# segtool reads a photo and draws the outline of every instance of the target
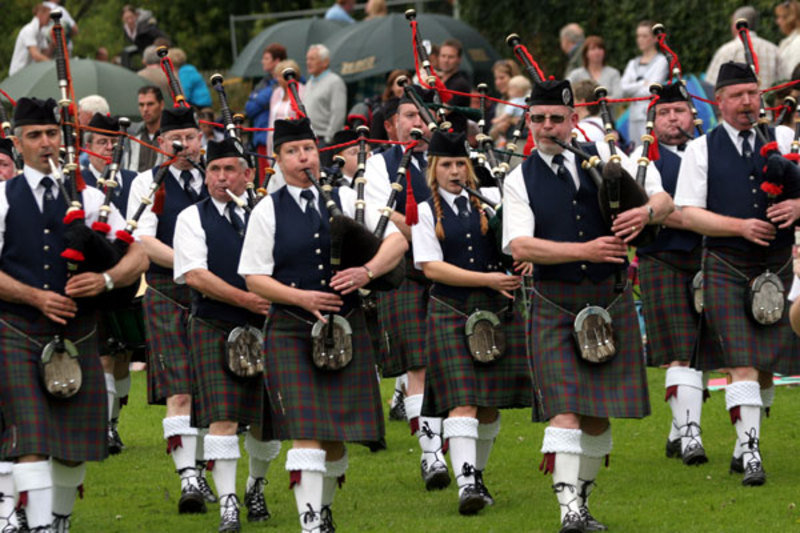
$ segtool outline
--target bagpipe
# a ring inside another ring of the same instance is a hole
[[[446,113],[444,104],[452,98],[446,91],[444,84],[437,76],[431,64],[427,50],[423,44],[423,40],[418,28],[418,23],[416,20],[416,11],[413,9],[407,9],[404,14],[406,18],[409,22],[412,30],[412,41],[415,57],[415,65],[421,67],[416,71],[420,72],[420,81],[425,87],[435,89],[433,96],[433,103],[437,110],[437,119],[433,122],[438,123],[444,122]]]
[[[0,102],[0,137],[13,141],[14,136],[12,127],[4,105]],[[21,155],[17,151],[15,146],[12,141],[11,149],[12,157],[18,175],[21,174],[24,166],[24,161]],[[9,102],[13,105],[14,103],[9,97]]]

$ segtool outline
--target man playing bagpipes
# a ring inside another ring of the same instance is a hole
[[[152,262],[146,277],[148,288],[143,300],[145,323],[148,341],[148,399],[150,403],[166,402],[166,415],[163,422],[164,436],[181,480],[181,496],[178,507],[181,513],[205,512],[205,502],[217,501],[202,474],[202,439],[198,440],[198,429],[190,425],[191,397],[193,388],[188,337],[188,318],[192,295],[188,286],[175,284],[173,277],[174,252],[172,247],[176,218],[181,211],[207,196],[203,175],[192,163],[200,156],[200,132],[193,110],[183,107],[165,109],[162,114],[158,142],[162,151],[172,153],[176,142],[184,148],[162,176],[163,167],[140,173],[132,184],[128,204],[128,213],[136,212],[141,202],[149,197],[155,178],[161,175],[164,182],[157,184],[154,202],[146,206],[138,222],[136,233]]]
[[[148,263],[140,244],[133,242],[116,265],[104,272],[91,272],[93,258],[67,246],[67,221],[83,214],[87,224],[97,221],[104,196],[97,189],[87,188],[71,199],[67,190],[80,191],[80,186],[62,183],[57,161],[62,138],[54,100],[21,98],[15,110],[15,145],[25,161],[24,175],[0,184],[0,347],[0,392],[4,424],[2,456],[15,461],[13,470],[20,506],[25,508],[29,529],[35,531],[67,531],[75,499],[85,475],[85,461],[106,458],[106,395],[96,336],[97,316],[90,299],[115,286],[120,287],[136,283]],[[114,207],[109,214],[110,235],[124,228],[124,221]]]
[[[698,370],[725,370],[733,381],[725,388],[726,406],[738,435],[729,471],[743,474],[743,485],[762,485],[766,480],[759,445],[762,407],[768,409],[774,396],[772,372],[791,374],[800,371],[797,340],[790,328],[784,292],[792,280],[792,229],[800,214],[800,181],[796,165],[781,156],[789,151],[794,132],[782,125],[774,129],[754,124],[760,98],[757,79],[751,67],[742,63],[729,62],[721,65],[714,93],[723,120],[714,130],[690,143],[683,157],[674,202],[681,207],[685,227],[706,236],[703,254],[703,312],[711,333],[721,341],[722,349],[716,353],[699,352],[694,363]]]
[[[251,426],[245,437],[245,446],[250,458],[250,472],[243,501],[248,509],[248,521],[263,521],[270,517],[263,494],[267,469],[280,450],[280,441],[269,440],[271,427],[261,425],[263,406],[263,329],[270,302],[247,290],[244,279],[236,273],[249,211],[245,187],[252,173],[233,140],[227,139],[220,142],[208,141],[206,183],[210,196],[182,211],[177,220],[174,241],[176,282],[192,287],[192,308],[189,329],[193,374],[198,386],[194,402],[199,404],[197,426],[210,428],[204,439],[204,459],[209,462],[220,500],[220,531],[239,531],[239,501],[236,495],[236,473],[239,451],[238,425]]]
[[[582,167],[572,152],[564,150],[579,119],[574,110],[571,87],[567,81],[536,82],[530,100],[530,124],[537,150],[506,178],[503,208],[503,246],[517,261],[531,261],[535,264],[530,320],[531,366],[534,378],[534,393],[541,399],[543,419],[549,420],[541,449],[545,455],[540,468],[553,474],[553,485],[561,510],[561,532],[597,531],[607,528],[590,515],[587,502],[604,457],[612,450],[609,417],[642,418],[650,412],[640,332],[629,284],[623,283],[627,253],[626,243],[634,239],[646,224],[658,224],[672,211],[672,201],[662,190],[657,170],[647,177],[647,192],[651,196],[645,205],[620,209],[611,225],[597,194],[621,167],[635,174],[635,165],[623,156],[609,157],[612,146],[604,143],[579,145],[583,151],[606,162],[602,178]]]

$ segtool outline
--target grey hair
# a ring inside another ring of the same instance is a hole
[[[584,39],[584,32],[582,28],[576,23],[569,23],[561,28],[559,34],[559,39],[565,39],[572,43],[577,43]]]
[[[79,111],[91,112],[93,114],[98,113],[106,115],[110,112],[110,107],[107,101],[104,97],[94,94],[96,95],[89,95],[79,100],[78,105]]]
[[[755,30],[758,22],[758,13],[754,7],[749,5],[738,8],[733,14],[732,19],[734,22],[738,19],[743,18],[747,21],[750,30]]]
[[[142,61],[144,65],[154,65],[160,63],[160,59],[157,53],[157,48],[154,44],[146,47],[143,53],[142,57]]]
[[[313,44],[309,47],[309,51],[315,49],[319,56],[320,60],[325,61],[330,59],[330,51],[325,45],[321,44]]]

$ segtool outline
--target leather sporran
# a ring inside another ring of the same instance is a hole
[[[43,347],[41,358],[42,370],[42,377],[45,388],[50,395],[59,399],[66,399],[72,397],[80,390],[82,383],[82,374],[78,350],[72,342],[57,335]]]
[[[263,356],[263,344],[264,340],[262,331],[249,325],[233,328],[227,338],[223,364],[225,368],[236,377],[245,378],[257,377],[262,374],[264,369]]]
[[[616,353],[613,330],[612,319],[607,310],[598,306],[587,306],[576,315],[573,325],[574,329],[573,333],[581,358],[589,363],[603,363],[611,359]]]
[[[312,359],[315,366],[321,370],[334,371],[344,368],[351,362],[353,356],[352,337],[352,329],[347,319],[339,315],[329,315],[327,324],[319,320],[312,326]]]
[[[693,276],[690,286],[690,290],[694,309],[699,315],[703,310],[703,273],[701,269]]]
[[[747,286],[745,302],[746,312],[756,323],[767,326],[779,322],[783,316],[786,304],[785,287],[778,275],[769,271],[765,271],[751,280]]]
[[[490,363],[498,359],[503,355],[506,345],[502,324],[496,314],[485,310],[476,310],[467,318],[465,329],[468,347],[473,358],[480,363]]]

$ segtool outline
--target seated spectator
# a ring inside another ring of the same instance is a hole
[[[129,4],[122,7],[122,19],[124,35],[127,41],[136,46],[138,54],[142,54],[146,47],[150,46],[159,37],[167,37],[167,35],[157,27],[157,21],[153,16],[151,11],[139,8],[135,8]]]
[[[9,76],[13,75],[31,63],[45,61],[49,59],[45,41],[41,29],[48,24],[50,12],[50,8],[42,4],[36,4],[33,10],[33,19],[21,29],[18,33],[9,67]]]
[[[516,107],[526,105],[526,96],[530,93],[532,86],[530,81],[527,77],[520,75],[516,75],[508,81],[507,95],[510,103],[515,105],[504,105],[502,109],[502,114],[493,118],[491,132],[496,135],[500,145],[504,145],[505,141],[504,137],[509,128],[514,127],[525,112],[524,107]]]

